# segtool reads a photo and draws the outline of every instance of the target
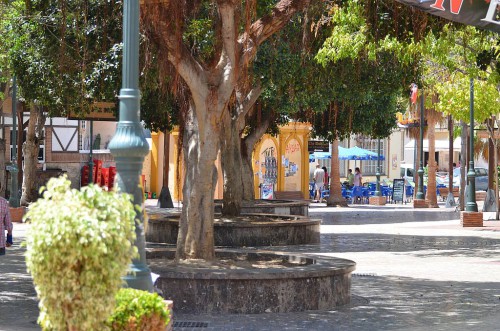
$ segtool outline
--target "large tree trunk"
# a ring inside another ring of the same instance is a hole
[[[239,103],[227,113],[227,116],[223,116],[223,123],[221,147],[221,161],[224,180],[224,188],[222,214],[226,216],[235,216],[240,215],[242,202],[245,196],[250,196],[253,201],[253,176],[249,179],[249,173],[253,174],[253,170],[251,166],[251,154],[256,140],[248,151],[248,146],[243,146],[242,133],[245,126],[245,116],[255,109],[255,103],[261,94],[262,90],[260,86],[256,86],[245,94],[240,91],[236,91],[236,97]],[[247,190],[251,189],[252,193]],[[250,181],[245,183],[248,179]]]
[[[466,147],[468,134],[467,133],[468,130],[467,125],[464,121],[461,121],[462,132],[461,133],[461,151],[460,174],[460,201],[460,210],[463,211],[465,206],[465,188],[466,182],[465,178],[467,161],[466,157],[467,153]]]
[[[257,126],[246,136],[242,139],[241,143],[242,147],[242,157],[243,161],[242,163],[243,169],[242,174],[243,196],[244,200],[255,200],[254,183],[254,177],[252,161],[252,155],[254,148],[256,144],[262,137],[268,129],[270,124],[271,118],[270,114],[266,112],[267,116],[261,120]]]
[[[37,171],[39,148],[40,140],[42,137],[45,118],[42,107],[32,106],[30,110],[30,116],[26,138],[26,141],[23,145],[24,167],[21,202],[20,200],[21,206],[26,206],[38,199],[38,185]]]
[[[217,125],[216,117],[207,108],[200,112],[195,110],[192,104],[186,117],[183,139],[184,173],[185,177],[183,189],[183,207],[180,221],[176,255],[176,259],[197,259],[212,260],[215,254],[213,229],[214,215],[214,191],[217,178],[217,173],[215,162],[219,148],[220,130]]]
[[[5,154],[6,150],[5,145],[5,141],[4,139],[0,139],[0,188],[0,195],[1,197],[5,197],[6,189],[6,183],[5,158]]]
[[[436,173],[437,163],[435,159],[435,124],[433,121],[429,121],[428,126],[428,142],[429,148],[428,171],[428,179],[426,197],[427,203],[430,208],[438,208],[437,198],[436,179]]]
[[[216,36],[220,37],[214,45],[214,53],[220,57],[207,63],[198,62],[188,46],[182,41],[184,23],[182,16],[192,3],[175,3],[172,7],[170,2],[160,4],[156,2],[148,1],[141,6],[142,21],[145,31],[171,64],[188,89],[190,96],[190,109],[186,115],[183,146],[185,166],[185,181],[183,189],[183,209],[181,217],[177,245],[177,259],[214,259],[213,221],[214,193],[214,163],[217,156],[221,135],[220,126],[224,116],[223,112],[233,105],[233,97],[239,82],[247,81],[248,70],[257,53],[258,47],[272,35],[283,28],[294,14],[309,5],[310,0],[280,0],[270,14],[254,21],[240,33],[241,24],[240,3],[233,1],[215,1],[218,19]]]
[[[488,186],[484,202],[482,212],[497,212],[497,203],[498,203],[495,192],[495,182],[496,156],[496,145],[494,137],[495,135],[495,125],[494,116],[486,121],[488,132]]]
[[[487,122],[488,129],[489,133],[488,140],[488,190],[493,190],[494,188],[494,169],[495,165],[494,152],[495,147],[494,142],[494,123],[493,119],[488,119]]]
[[[243,188],[242,177],[243,164],[241,150],[241,140],[239,128],[237,124],[238,120],[236,110],[232,108],[232,112],[231,116],[224,116],[224,127],[222,131],[221,152],[221,161],[224,183],[222,214],[225,216],[236,216],[240,215],[243,197]]]
[[[339,160],[338,149],[339,141],[335,139],[332,143],[331,168],[330,194],[327,200],[327,206],[338,206],[347,207],[347,201],[342,196],[340,178],[340,173]]]
[[[416,164],[416,169],[414,169],[414,185],[415,183],[414,190],[414,199],[416,199],[419,187],[419,176],[418,171],[420,168],[420,154],[421,142],[420,138],[417,138],[416,141],[416,151],[417,149],[416,155],[416,159],[415,166]]]
[[[496,210],[495,219],[498,220],[500,219],[500,204],[498,200],[499,199],[498,195],[500,184],[499,186],[498,175],[498,139],[494,139],[495,148],[494,149],[494,179],[495,177],[494,184],[494,190],[495,202],[497,207]],[[497,128],[500,123],[499,122],[496,118],[496,116],[493,116],[493,122],[497,124]]]

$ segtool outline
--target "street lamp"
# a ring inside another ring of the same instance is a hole
[[[120,112],[116,132],[109,144],[109,148],[116,161],[117,171],[117,183],[121,191],[131,194],[135,205],[143,205],[143,194],[138,182],[145,156],[149,151],[149,146],[144,136],[143,128],[140,122],[140,94],[138,81],[139,77],[139,0],[125,0],[123,10],[123,51],[122,88],[119,95],[120,103]],[[124,278],[129,287],[152,292],[153,288],[151,273],[146,263],[145,250],[145,241],[142,212],[138,211],[136,219],[136,239],[135,244],[138,249],[139,257],[133,260],[129,274]]]
[[[473,139],[474,129],[474,81],[472,77],[470,80],[470,147],[470,152],[469,169],[467,175],[467,179],[468,183],[467,188],[467,201],[465,206],[465,210],[471,212],[478,212],[478,207],[476,202],[475,191],[475,181],[474,158],[474,143]]]
[[[9,198],[9,206],[15,208],[19,207],[18,186],[18,173],[19,171],[17,165],[17,82],[15,74],[12,80],[12,113],[13,123],[12,138],[11,142],[12,146],[12,164],[10,168],[11,182],[11,190]]]
[[[421,96],[421,100],[420,98],[421,103],[420,110],[420,162],[418,172],[418,191],[416,197],[416,199],[423,200],[425,199],[423,184],[423,177],[424,173],[423,166],[423,160],[424,156],[423,149],[424,122],[424,94],[422,89]]]

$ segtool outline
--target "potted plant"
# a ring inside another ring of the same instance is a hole
[[[158,294],[129,288],[120,289],[116,296],[116,306],[114,312],[108,320],[107,324],[112,331],[172,331],[171,316],[172,302],[163,300]]]
[[[71,189],[69,180],[65,176],[51,179],[44,190],[43,197],[31,205],[24,219],[31,223],[26,240],[26,261],[28,269],[32,276],[39,299],[40,314],[38,320],[43,330],[66,330],[70,331],[89,330],[105,330],[107,319],[114,310],[115,295],[123,284],[121,277],[126,274],[128,266],[137,251],[134,245],[136,212],[129,195],[115,192],[108,192],[95,185],[84,187],[80,190]]]

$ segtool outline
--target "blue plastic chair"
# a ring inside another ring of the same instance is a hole
[[[374,193],[374,191],[371,191],[367,188],[363,188],[362,191],[362,196],[366,203],[369,203],[369,197],[373,195]]]
[[[385,185],[383,185],[382,187],[381,185],[381,190],[382,196],[386,197],[386,202],[390,200],[392,195],[392,190],[389,186]]]
[[[413,186],[409,185],[407,185],[406,188],[406,199],[412,200],[413,198],[414,190]]]
[[[363,197],[363,193],[362,188],[361,186],[354,186],[352,190],[352,194],[351,195],[353,204],[359,201],[362,201]]]
[[[315,189],[314,183],[309,183],[309,187],[310,199],[314,199],[315,197],[315,192],[314,187]]]
[[[347,189],[344,187],[342,187],[341,190],[342,197],[346,199],[348,203],[352,203],[352,191]]]

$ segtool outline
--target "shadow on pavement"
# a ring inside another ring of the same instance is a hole
[[[433,222],[443,220],[456,220],[460,219],[460,213],[447,209],[437,212],[434,209],[434,212],[427,210],[415,210],[406,208],[397,210],[389,209],[372,210],[336,210],[332,212],[317,211],[311,210],[309,215],[314,218],[322,217],[322,225],[351,225],[386,224],[403,223],[414,222]],[[322,216],[318,214],[322,212]]]
[[[33,283],[31,277],[27,272],[24,257],[25,249],[16,242],[13,246],[7,249],[6,255],[0,257],[0,273],[1,277],[0,288],[0,330],[7,331],[41,330],[36,323],[38,316],[38,303]]]
[[[339,253],[380,252],[403,253],[410,255],[421,257],[476,257],[498,259],[500,262],[500,239],[486,238],[467,236],[437,236],[405,235],[376,234],[368,233],[343,233],[337,234],[332,233],[328,234],[321,234],[320,239],[320,244],[308,245],[263,247],[263,249],[270,250],[284,251],[302,253],[314,253],[318,254],[325,253]]]

